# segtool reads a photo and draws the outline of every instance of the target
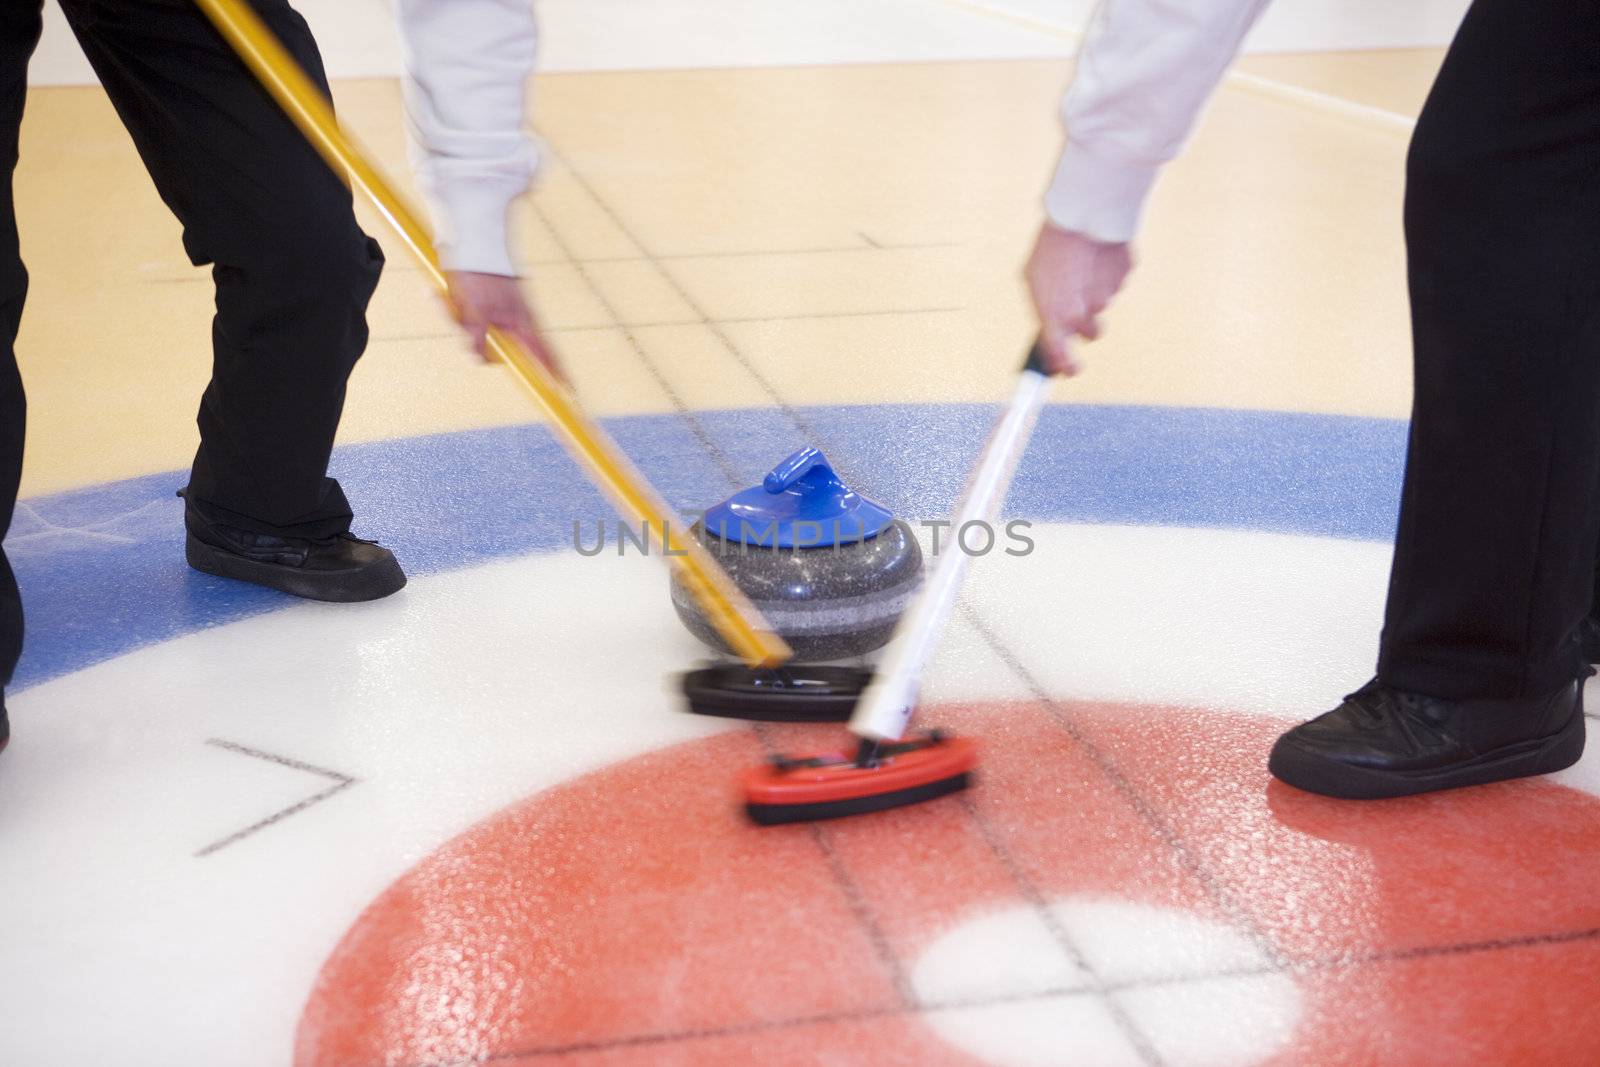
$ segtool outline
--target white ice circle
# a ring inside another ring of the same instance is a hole
[[[1026,903],[975,915],[942,934],[915,962],[910,978],[930,1024],[947,1042],[995,1067],[1119,1067],[1144,1063],[1137,1044],[1142,1042],[1170,1067],[1243,1067],[1269,1059],[1289,1041],[1301,1016],[1301,994],[1293,978],[1275,968],[1250,938],[1220,922],[1178,910],[1098,896],[1072,896],[1040,908]]]

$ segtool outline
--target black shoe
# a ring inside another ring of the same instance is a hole
[[[355,602],[379,599],[400,590],[407,579],[393,553],[377,544],[346,533],[323,539],[282,538],[254,533],[207,520],[191,504],[187,504],[185,518],[187,531],[186,556],[189,566],[205,573],[266,586],[299,597],[320,601]]]
[[[1451,701],[1408,693],[1373,682],[1347,697],[1341,706],[1280,736],[1271,753],[1268,769],[1283,782],[1309,792],[1345,799],[1371,799],[1402,796],[1553,772],[1576,764],[1584,749],[1583,678],[1548,695],[1524,699]]]
[[[3,694],[0,694],[0,751],[4,750],[9,741],[10,731],[8,717],[4,705]]]

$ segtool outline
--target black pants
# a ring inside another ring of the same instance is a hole
[[[212,330],[213,374],[198,411],[201,442],[189,480],[189,498],[206,514],[244,529],[285,536],[326,537],[348,529],[352,513],[342,491],[326,470],[350,372],[366,345],[365,309],[381,271],[382,252],[355,224],[349,191],[309,147],[190,0],[61,0],[61,6],[165,201],[182,223],[185,250],[196,265],[213,264],[217,310]],[[10,525],[22,463],[25,400],[12,349],[28,284],[18,245],[11,175],[16,163],[28,61],[39,35],[41,0],[0,0],[0,232],[0,537]],[[326,90],[320,55],[305,22],[282,0],[253,0],[257,11]],[[22,609],[11,568],[0,551],[0,689],[9,680],[22,644]],[[40,353],[37,358],[83,359],[74,353]],[[111,351],[87,358],[118,358]]]
[[[1548,691],[1574,678],[1581,665],[1575,629],[1594,601],[1596,548],[1600,530],[1600,0],[1477,0],[1466,16],[1420,117],[1409,155],[1405,215],[1415,356],[1415,392],[1408,461],[1379,666],[1381,681],[1441,697],[1513,697]]]

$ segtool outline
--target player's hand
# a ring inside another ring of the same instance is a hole
[[[495,327],[520,341],[532,355],[564,381],[565,375],[553,353],[541,336],[537,321],[524,295],[518,278],[504,275],[459,271],[449,273],[451,307],[457,321],[467,333],[474,352],[487,361],[492,361],[486,339],[489,328]]]
[[[1098,317],[1122,286],[1133,264],[1128,243],[1105,243],[1046,223],[1041,229],[1024,273],[1040,323],[1040,334],[1047,370],[1072,377],[1082,369],[1075,351],[1077,339],[1093,341],[1102,333]]]

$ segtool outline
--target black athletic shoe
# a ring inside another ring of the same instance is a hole
[[[1344,799],[1372,799],[1410,795],[1553,772],[1575,764],[1584,749],[1583,678],[1549,694],[1528,699],[1451,701],[1398,691],[1374,681],[1346,698],[1341,706],[1282,735],[1272,750],[1268,769],[1283,782],[1309,792]]]
[[[263,535],[208,521],[191,505],[186,505],[186,556],[189,566],[205,573],[254,583],[307,599],[337,602],[355,602],[379,599],[400,590],[406,583],[406,577],[393,553],[374,542],[345,533],[330,538],[314,540]]]

